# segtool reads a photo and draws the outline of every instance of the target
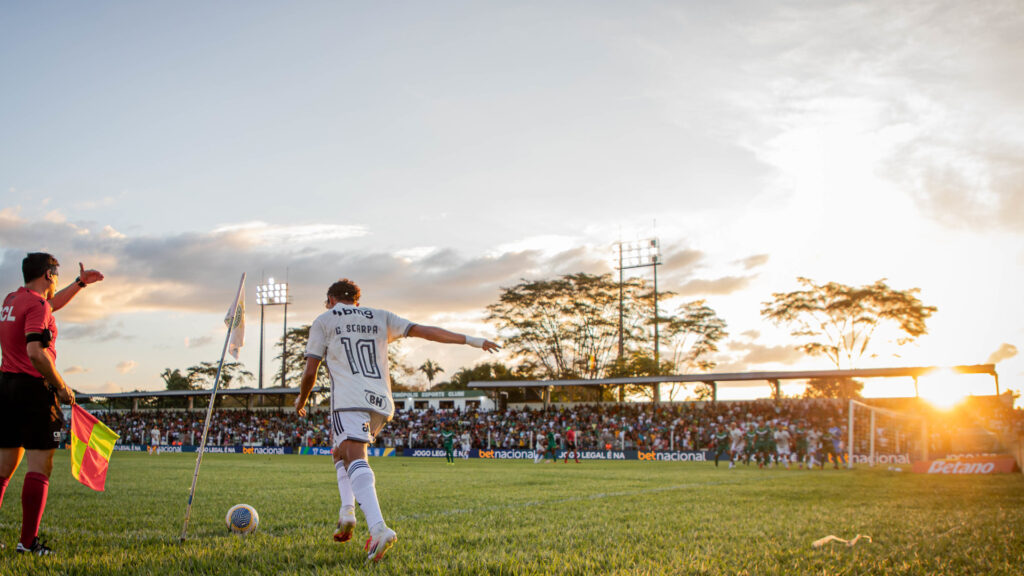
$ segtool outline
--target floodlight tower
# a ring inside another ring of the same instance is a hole
[[[653,271],[654,327],[654,358],[656,371],[660,372],[658,306],[657,267],[662,264],[661,260],[660,243],[656,237],[635,242],[620,242],[616,244],[618,251],[619,290],[619,359],[623,359],[624,353],[623,330],[623,270],[628,269],[651,267]],[[655,384],[654,399],[657,403],[660,399],[660,384]]]
[[[289,297],[287,283],[275,283],[274,278],[270,276],[266,284],[257,286],[257,302],[260,306],[260,340],[259,363],[259,388],[263,389],[264,323],[264,308],[267,306],[284,305],[284,333],[282,343],[282,374],[281,383],[283,388],[287,385],[285,381],[287,350],[287,308]]]

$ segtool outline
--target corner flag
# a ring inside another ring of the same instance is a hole
[[[229,309],[224,321],[230,332],[228,347],[228,352],[237,360],[239,356],[239,350],[244,344],[245,320],[244,293],[244,274],[235,300]]]
[[[186,510],[180,542],[184,542],[186,535],[200,468],[206,444],[217,393],[219,387],[225,356],[228,351],[237,359],[239,348],[244,344],[244,287],[246,276],[243,272],[235,299],[225,318],[227,330],[224,346],[214,381],[204,426],[197,454],[197,458]]]
[[[75,403],[72,408],[71,443],[71,470],[73,477],[84,485],[97,491],[103,491],[110,457],[119,436],[94,416]]]

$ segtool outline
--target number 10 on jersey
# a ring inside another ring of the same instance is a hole
[[[372,379],[381,379],[381,373],[377,358],[375,343],[373,339],[358,339],[353,343],[351,338],[343,336],[340,339],[345,350],[346,356],[350,366],[351,371],[355,376],[360,374]]]

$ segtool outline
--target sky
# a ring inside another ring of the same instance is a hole
[[[884,278],[895,289],[920,288],[919,299],[938,308],[926,335],[904,348],[884,342],[857,367],[997,363],[1002,389],[1024,390],[1024,297],[1024,12],[1014,0],[979,3],[889,0],[853,2],[203,2],[0,3],[0,288],[7,293],[21,285],[20,261],[28,251],[49,251],[61,260],[64,283],[82,263],[106,274],[59,313],[58,368],[74,388],[91,393],[162,389],[161,371],[218,360],[225,336],[222,320],[243,273],[247,274],[247,342],[240,359],[255,374],[259,356],[259,314],[254,287],[271,277],[292,287],[287,326],[309,324],[322,309],[327,285],[342,276],[361,284],[364,305],[389,309],[414,321],[500,339],[483,317],[504,286],[573,272],[610,273],[614,242],[659,237],[663,249],[658,286],[680,294],[676,303],[703,298],[728,324],[716,371],[831,369],[827,360],[798,354],[786,329],[764,322],[758,311],[771,294],[798,289],[797,276],[862,286]],[[402,347],[414,367],[430,357],[450,373],[490,358],[480,350],[409,340]],[[273,385],[272,346],[282,332],[283,308],[266,308],[266,385]],[[865,388],[873,395],[913,394],[906,381],[877,381]],[[963,380],[973,394],[992,393],[992,379]],[[723,390],[723,398],[768,394],[760,388]]]

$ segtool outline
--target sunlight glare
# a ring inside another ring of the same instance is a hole
[[[940,409],[947,410],[951,409],[964,400],[970,392],[968,379],[962,374],[955,373],[951,369],[945,368],[920,377],[918,384],[920,397],[924,399]]]

